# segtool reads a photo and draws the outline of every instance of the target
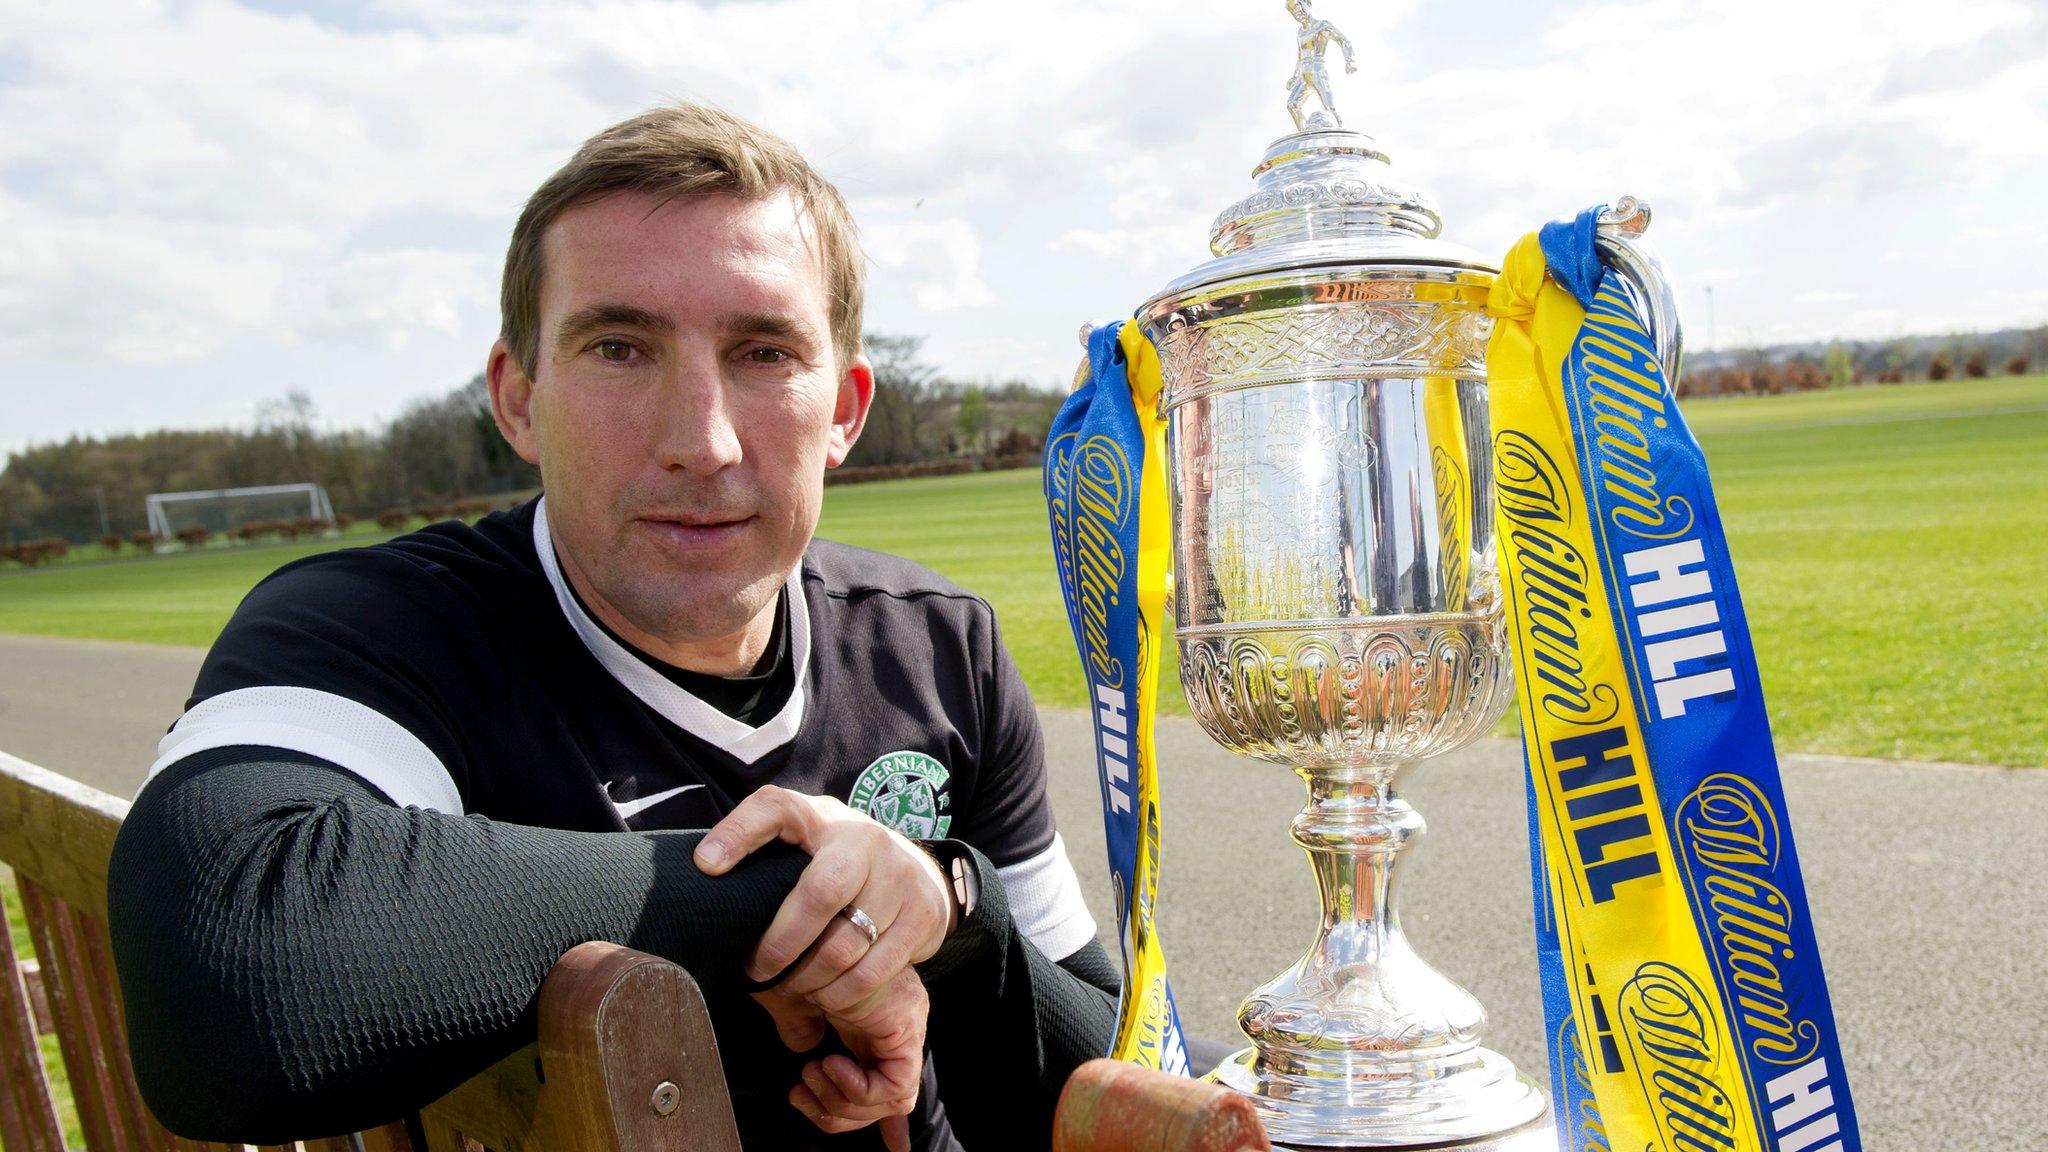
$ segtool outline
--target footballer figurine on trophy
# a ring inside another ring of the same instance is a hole
[[[1294,74],[1288,87],[1288,109],[1298,130],[1341,126],[1341,119],[1336,114],[1324,62],[1328,47],[1334,43],[1343,53],[1347,73],[1356,73],[1357,67],[1351,42],[1328,21],[1313,18],[1309,10],[1309,0],[1288,0],[1287,9],[1301,27],[1297,35],[1297,57]],[[1320,101],[1324,110],[1304,116],[1305,104],[1312,91]]]

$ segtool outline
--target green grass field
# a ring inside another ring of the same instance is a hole
[[[209,646],[245,593],[266,574],[292,560],[334,548],[375,542],[386,537],[373,534],[329,541],[217,548],[83,564],[58,564],[43,569],[0,571],[0,631],[189,646]]]
[[[2048,657],[2048,376],[1701,401],[1686,410],[1709,455],[1764,673],[1778,743],[1787,750],[2025,765],[2048,765],[2048,710],[2041,707]],[[822,535],[917,558],[988,598],[998,611],[1006,640],[1042,704],[1080,706],[1080,678],[1050,562],[1048,538],[1035,472],[1011,472],[833,488],[828,494]],[[330,544],[228,550],[0,575],[0,631],[202,645],[210,642],[246,589],[272,567]],[[1170,668],[1162,706],[1184,712]]]

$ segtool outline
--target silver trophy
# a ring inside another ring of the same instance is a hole
[[[1215,1078],[1252,1098],[1276,1144],[1304,1147],[1550,1148],[1544,1093],[1479,1041],[1485,1015],[1477,1000],[1414,954],[1393,905],[1399,855],[1425,824],[1394,787],[1409,765],[1462,747],[1494,726],[1510,700],[1511,672],[1493,533],[1485,301],[1497,269],[1477,253],[1440,239],[1441,219],[1432,198],[1397,179],[1370,136],[1343,128],[1330,102],[1321,54],[1344,37],[1293,0],[1299,54],[1288,100],[1298,131],[1275,142],[1254,171],[1256,191],[1219,215],[1211,235],[1214,258],[1168,286],[1138,312],[1162,359],[1176,554],[1175,608],[1182,680],[1191,711],[1212,737],[1234,752],[1290,767],[1308,782],[1308,803],[1292,824],[1293,838],[1307,851],[1321,892],[1322,924],[1301,962],[1252,993],[1238,1015],[1252,1046],[1221,1067]]]

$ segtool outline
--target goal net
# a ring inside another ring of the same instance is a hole
[[[176,539],[180,531],[200,526],[213,533],[234,535],[246,528],[319,521],[324,528],[333,526],[334,512],[325,488],[315,482],[149,494],[145,499],[149,530],[168,542]]]

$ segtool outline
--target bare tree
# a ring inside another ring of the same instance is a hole
[[[924,338],[870,333],[864,336],[864,348],[874,368],[875,392],[865,427],[847,463],[854,465],[879,465],[909,463],[931,455],[926,425],[929,410],[941,386],[937,369],[920,358]]]

